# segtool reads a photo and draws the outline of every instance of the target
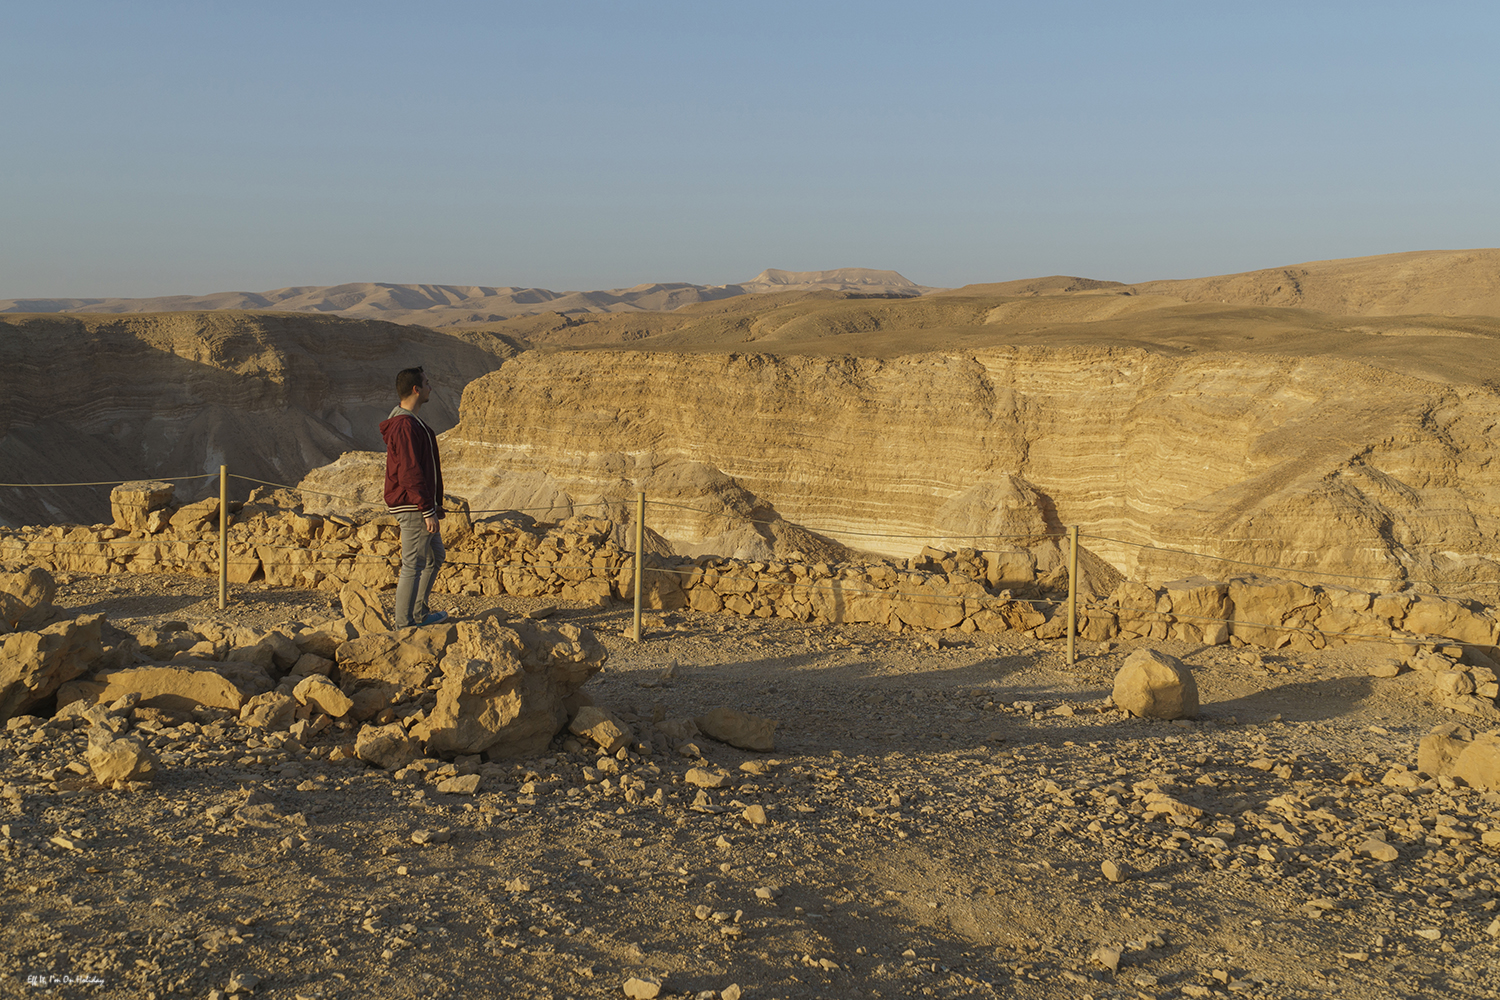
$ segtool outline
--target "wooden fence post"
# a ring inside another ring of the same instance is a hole
[[[1078,551],[1078,526],[1074,525],[1069,527],[1068,534],[1070,550],[1069,557],[1069,581],[1067,643],[1067,662],[1070,666],[1074,664],[1076,659],[1075,642],[1077,631],[1077,599]]]
[[[636,512],[635,535],[634,598],[633,640],[638,643],[642,640],[642,618],[645,496],[644,491],[638,493]]]
[[[227,470],[226,465],[220,465],[220,472],[219,577],[218,608],[224,610],[227,604],[227,583],[228,579],[227,560],[227,536],[228,518],[227,505],[228,501]]]

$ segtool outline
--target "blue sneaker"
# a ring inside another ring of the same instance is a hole
[[[421,622],[421,626],[428,626],[442,623],[447,621],[449,616],[445,612],[439,611],[433,611],[425,615]]]

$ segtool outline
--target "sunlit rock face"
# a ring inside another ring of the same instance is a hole
[[[853,548],[902,557],[930,545],[992,549],[1079,524],[1087,547],[1133,579],[1244,572],[1248,567],[1179,556],[1147,545],[1312,572],[1374,577],[1358,584],[1375,590],[1403,579],[1494,580],[1489,540],[1500,521],[1500,479],[1492,442],[1500,405],[1487,388],[1446,386],[1342,361],[1241,355],[1175,356],[1135,349],[1022,347],[963,354],[932,353],[889,360],[724,354],[598,352],[521,354],[465,388],[458,425],[442,438],[447,487],[479,508],[526,507],[551,520],[603,500],[619,511],[642,488],[654,502],[647,523],[681,550],[774,548],[775,539],[749,522],[781,519]],[[349,476],[370,478],[372,456],[345,456]]]

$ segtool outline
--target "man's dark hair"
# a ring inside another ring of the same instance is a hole
[[[404,399],[408,397],[414,389],[423,384],[424,376],[422,366],[404,369],[397,373],[396,386],[399,398]]]

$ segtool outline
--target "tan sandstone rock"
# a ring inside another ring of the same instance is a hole
[[[377,592],[357,582],[349,582],[341,589],[339,597],[345,618],[357,631],[360,636],[391,631],[393,626],[383,607]]]
[[[1490,731],[1476,736],[1454,761],[1451,772],[1454,778],[1460,779],[1473,788],[1488,790],[1500,790],[1500,731]]]
[[[694,720],[699,730],[705,735],[720,742],[742,749],[765,752],[775,750],[774,735],[778,722],[753,716],[727,707],[718,707]]]
[[[110,501],[114,527],[127,531],[147,531],[149,525],[158,531],[164,526],[163,515],[159,513],[153,526],[151,514],[160,511],[164,513],[171,503],[175,490],[174,483],[159,481],[137,481],[122,484],[111,489]]]
[[[491,617],[457,624],[455,639],[442,659],[443,680],[434,706],[423,726],[429,752],[441,754],[472,754],[484,752],[491,760],[541,751],[568,721],[564,701],[601,668],[607,654],[591,633],[571,625],[549,628],[519,622],[509,625]]]
[[[1431,731],[1420,741],[1418,751],[1418,770],[1433,777],[1451,773],[1453,764],[1474,737],[1469,728],[1457,723],[1444,723]]]
[[[361,728],[356,739],[355,752],[360,759],[387,770],[395,770],[421,757],[421,749],[418,743],[407,734],[399,722],[383,726],[367,725]]]
[[[456,636],[455,624],[449,623],[397,632],[377,632],[340,644],[335,654],[342,691],[353,700],[352,716],[361,721],[371,718],[385,708],[419,696],[425,690],[428,679],[444,656],[444,651]]]
[[[56,584],[52,575],[44,569],[33,567],[26,570],[14,573],[0,574],[0,601],[4,601],[3,608],[4,620],[10,630],[21,631],[32,630],[44,626],[53,614],[52,604],[56,591]]]
[[[197,707],[219,708],[238,712],[248,700],[269,690],[272,685],[269,676],[256,665],[240,662],[201,661],[168,666],[135,667],[102,672],[87,681],[77,681],[65,686],[57,695],[60,703],[83,699],[106,704],[133,694],[139,696],[141,705],[171,712],[186,713]]]
[[[297,700],[277,691],[270,691],[255,696],[245,703],[240,712],[240,722],[250,728],[273,730],[285,730],[295,721],[298,704]]]
[[[580,706],[568,727],[571,733],[590,739],[606,753],[612,754],[629,744],[632,738],[630,728],[607,709],[592,705]]]
[[[322,673],[311,673],[296,685],[292,694],[298,702],[322,712],[335,719],[339,718],[348,713],[353,706],[352,700],[346,695]]]
[[[134,737],[118,737],[105,727],[95,727],[90,731],[89,742],[84,757],[96,781],[107,787],[126,781],[148,781],[154,779],[158,762],[155,753]]]
[[[1178,659],[1155,650],[1138,649],[1128,657],[1116,675],[1112,696],[1116,705],[1133,716],[1166,720],[1197,717],[1199,707],[1197,686],[1190,669]]]
[[[101,637],[102,614],[56,623],[36,632],[28,631],[18,632],[0,637],[0,722],[19,715],[55,694],[62,685],[84,674],[104,653]]]

